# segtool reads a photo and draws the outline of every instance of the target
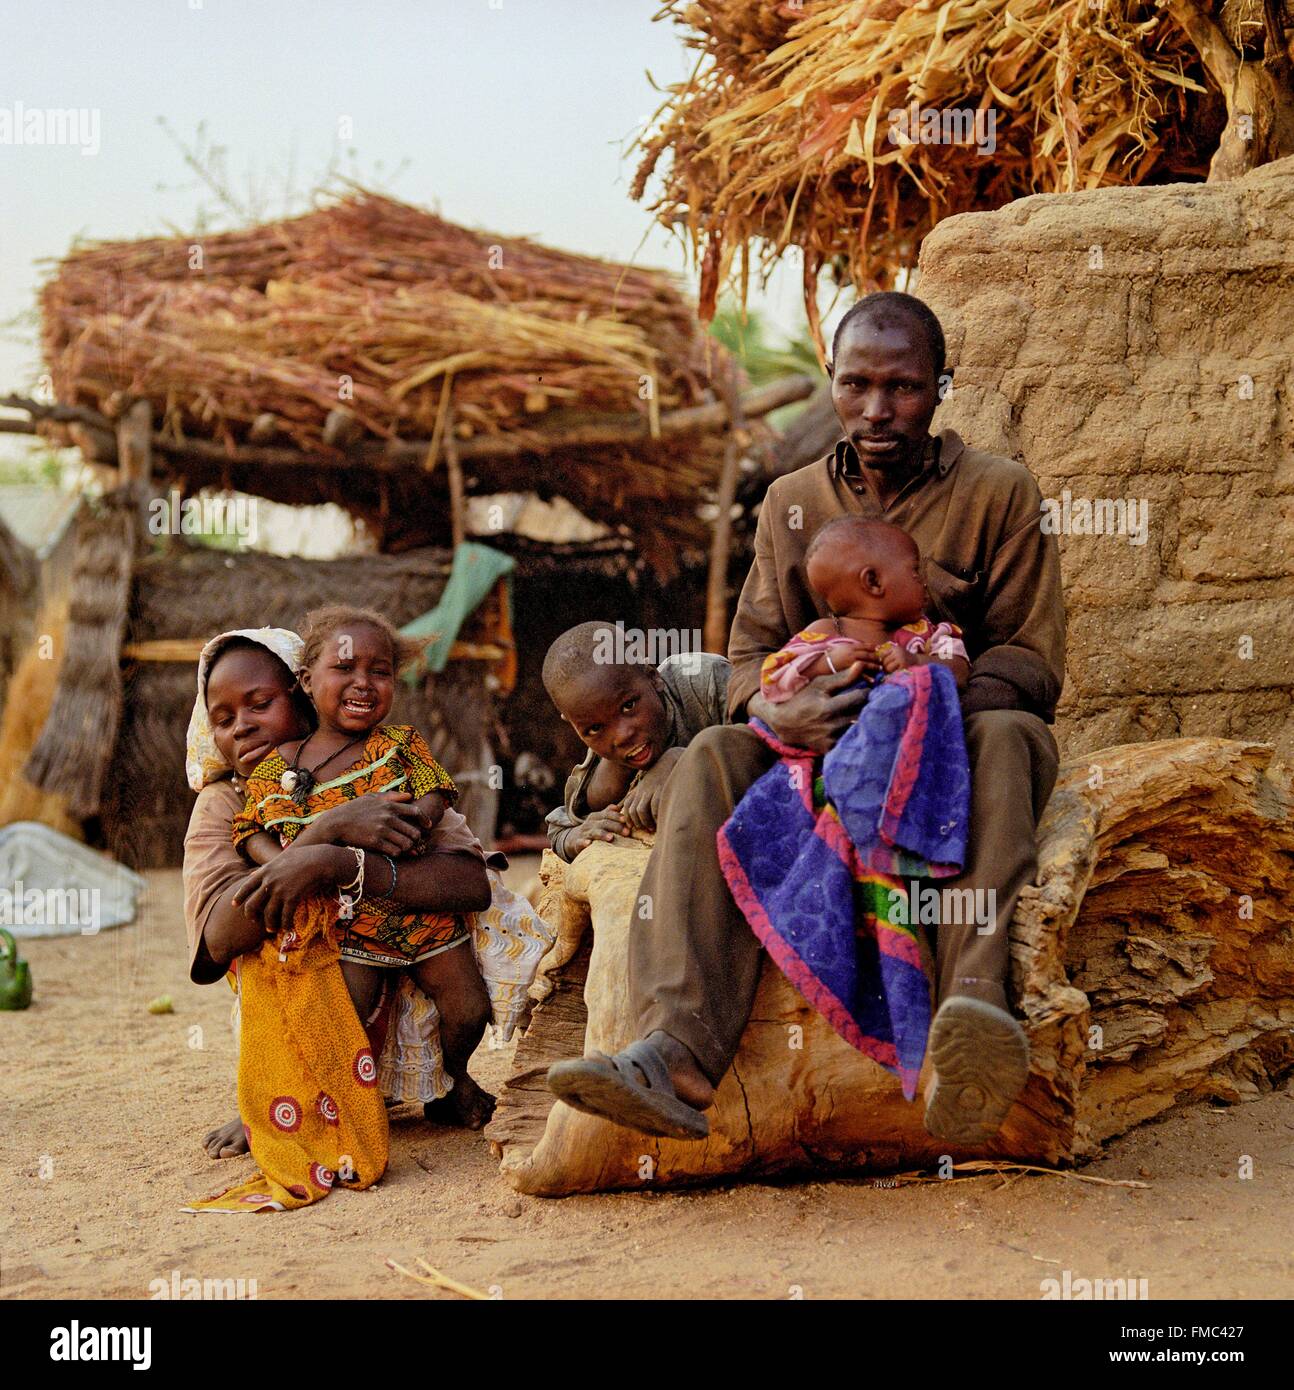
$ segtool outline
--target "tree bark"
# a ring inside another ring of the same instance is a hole
[[[1256,167],[1294,153],[1294,77],[1283,30],[1283,7],[1278,0],[1263,0],[1264,40],[1262,59],[1247,62],[1199,0],[1169,0],[1166,7],[1199,52],[1205,67],[1225,99],[1229,118],[1210,166],[1209,182],[1220,182],[1236,178]]]

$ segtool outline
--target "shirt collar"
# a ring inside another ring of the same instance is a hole
[[[965,445],[956,431],[948,429],[932,437],[927,443],[921,476],[930,470],[932,464],[937,458],[937,476],[943,478],[952,469],[964,451]],[[847,439],[841,439],[827,459],[830,476],[834,479],[845,477],[860,477],[862,472],[860,462],[855,448]]]

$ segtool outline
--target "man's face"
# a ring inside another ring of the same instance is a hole
[[[560,712],[586,745],[599,757],[634,771],[652,766],[665,750],[667,714],[656,684],[655,673],[633,668],[607,667],[593,670],[561,694]]]
[[[901,477],[918,470],[938,399],[938,380],[924,335],[916,325],[899,318],[879,327],[865,318],[851,324],[839,343],[832,369],[832,400],[843,434],[855,447],[862,466],[891,477]]]

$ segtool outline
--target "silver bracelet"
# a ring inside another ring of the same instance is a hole
[[[356,875],[350,882],[337,888],[339,905],[338,920],[348,922],[354,917],[354,904],[362,899],[364,890],[365,862],[364,851],[358,847],[346,846],[356,856]],[[353,889],[355,897],[350,897]]]

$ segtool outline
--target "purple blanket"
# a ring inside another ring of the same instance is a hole
[[[735,900],[760,940],[802,995],[848,1042],[898,1075],[906,1098],[914,1097],[930,1021],[930,982],[909,916],[906,878],[954,876],[964,864],[969,825],[970,777],[956,682],[946,667],[928,663],[893,674],[873,688],[859,718],[824,759],[784,744],[757,718],[749,725],[779,756],[779,762],[752,786],[717,834],[720,863]]]

